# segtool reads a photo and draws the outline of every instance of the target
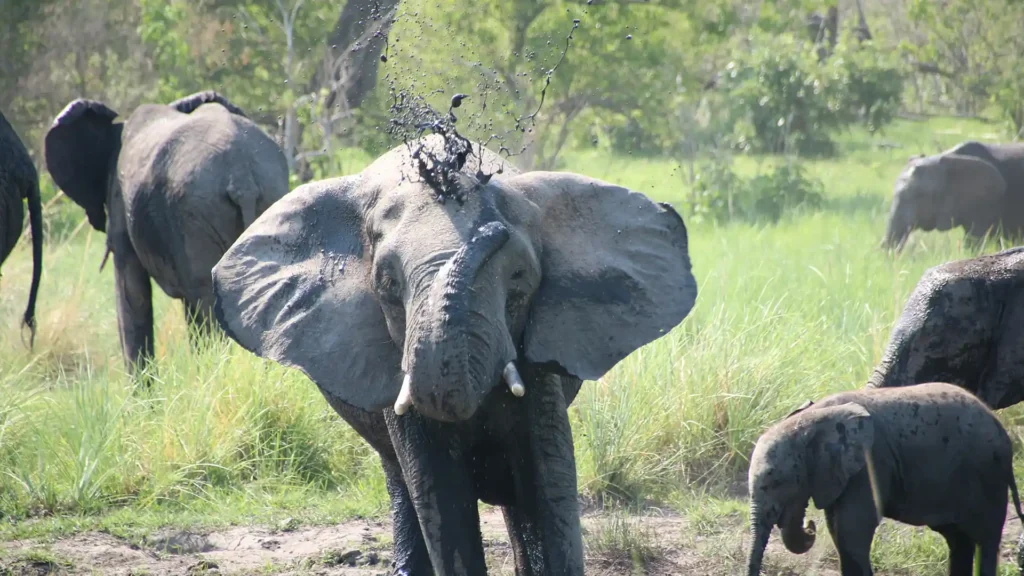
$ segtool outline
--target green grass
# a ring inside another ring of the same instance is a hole
[[[79,225],[84,215],[58,201],[49,209],[48,221],[56,233],[48,243],[35,351],[25,349],[17,322],[24,304],[30,268],[29,243],[23,241],[4,267],[0,316],[8,319],[0,333],[0,539],[98,528],[125,535],[162,526],[284,521],[327,523],[350,517],[387,515],[387,496],[376,456],[328,407],[315,388],[298,373],[258,359],[220,338],[196,353],[189,348],[180,307],[157,290],[157,364],[153,389],[137,391],[122,370],[116,331],[111,268],[98,273],[104,236]],[[910,154],[935,152],[968,138],[1000,139],[998,128],[975,121],[940,118],[925,122],[899,121],[884,134],[849,133],[842,137],[840,158],[806,163],[809,171],[824,183],[827,201],[820,211],[787,217],[775,226],[689,224],[691,256],[700,291],[696,307],[681,327],[626,359],[601,381],[587,383],[571,409],[581,490],[588,496],[635,505],[657,500],[694,513],[700,530],[714,534],[716,518],[736,516],[751,445],[764,428],[804,400],[863,385],[878,358],[906,298],[925,268],[974,254],[962,248],[962,232],[914,234],[906,250],[895,258],[878,249],[893,181]],[[609,156],[595,151],[566,153],[563,168],[622,184],[680,206],[687,193],[685,167],[672,160]],[[907,558],[935,568],[946,551],[933,537],[883,532],[876,548],[878,565],[906,565]],[[601,547],[645,548],[611,525]],[[735,158],[737,170],[752,175],[775,159]],[[369,159],[354,155],[347,168],[354,171]],[[1002,416],[1014,421],[1020,412],[1011,409]]]

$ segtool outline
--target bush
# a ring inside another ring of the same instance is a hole
[[[750,179],[745,179],[733,172],[726,163],[719,161],[708,161],[699,168],[691,199],[688,203],[691,216],[697,221],[725,222],[736,219],[748,222],[776,224],[787,212],[804,209],[818,209],[822,202],[822,183],[807,175],[799,163],[788,163],[777,166],[767,173],[760,174]]]
[[[736,147],[743,150],[770,153],[794,152],[801,155],[827,156],[835,153],[831,133],[862,120],[875,130],[891,121],[899,105],[902,92],[902,73],[894,61],[881,55],[869,44],[853,46],[843,43],[829,59],[821,63],[813,45],[786,35],[775,37],[758,35],[750,40],[755,49],[743,48],[737,52],[741,54],[727,65],[720,81],[724,94],[723,106],[732,126]]]

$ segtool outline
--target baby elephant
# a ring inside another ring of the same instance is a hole
[[[840,393],[800,408],[766,431],[759,439],[752,454],[749,474],[750,512],[753,541],[749,559],[749,576],[758,576],[772,527],[779,526],[786,549],[798,554],[808,552],[815,540],[814,522],[805,523],[805,510],[810,500],[825,513],[831,537],[839,553],[842,576],[871,575],[870,553],[874,532],[883,516],[916,526],[927,525],[945,538],[950,550],[950,576],[972,575],[976,545],[980,546],[981,576],[995,576],[1007,502],[1006,487],[1010,488],[1018,516],[1024,521],[1012,469],[1011,440],[991,410],[967,391],[947,383],[927,383],[902,388],[866,389]]]

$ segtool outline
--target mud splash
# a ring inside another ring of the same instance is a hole
[[[544,74],[544,83],[537,107],[530,113],[517,116],[505,111],[513,126],[501,132],[493,131],[495,120],[487,117],[487,103],[489,91],[485,86],[477,97],[459,92],[452,96],[447,112],[441,114],[429,104],[426,97],[414,93],[412,88],[407,90],[398,88],[389,74],[391,104],[389,111],[389,119],[383,131],[391,138],[408,146],[417,176],[435,192],[437,200],[442,203],[452,199],[462,204],[475,187],[468,190],[459,179],[459,174],[472,154],[482,158],[483,148],[497,144],[497,153],[508,159],[526,152],[528,144],[524,144],[516,152],[505,144],[513,133],[524,133],[533,129],[546,100],[547,93],[555,73],[565,59],[581,20],[574,19],[557,62]],[[458,131],[459,119],[455,112],[466,101],[480,100],[480,110],[471,116],[477,125],[489,131],[490,135],[474,149],[473,143]],[[428,134],[441,136],[443,143],[440,152],[425,146],[421,139]],[[475,175],[476,185],[485,185],[496,174],[502,173],[502,169],[489,173],[483,171],[482,164]],[[428,93],[428,97],[444,94],[442,89]],[[387,57],[382,55],[382,61],[387,62]]]

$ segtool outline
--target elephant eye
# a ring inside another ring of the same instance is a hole
[[[517,271],[512,274],[511,279],[514,280],[519,280],[523,278],[525,274],[525,270],[521,269],[518,269]]]
[[[377,288],[381,298],[390,304],[401,304],[401,285],[390,273],[383,273],[378,276]]]

